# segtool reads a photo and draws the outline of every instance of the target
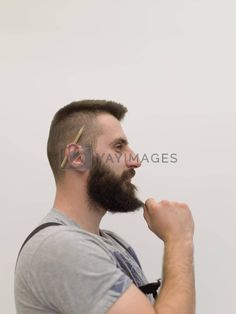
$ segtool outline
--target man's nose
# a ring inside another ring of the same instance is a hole
[[[141,165],[142,164],[137,153],[136,155],[131,149],[128,154],[126,156],[126,163],[127,167],[139,168]]]

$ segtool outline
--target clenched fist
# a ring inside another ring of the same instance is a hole
[[[147,199],[143,208],[144,210],[143,215],[148,225],[148,228],[166,243],[173,241],[175,242],[180,241],[192,240],[194,231],[194,224],[191,212],[187,204],[183,203],[180,203],[164,200],[157,202],[152,198]]]

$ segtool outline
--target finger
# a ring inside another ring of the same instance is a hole
[[[153,198],[148,198],[145,203],[145,205],[148,211],[149,210],[156,204],[156,202],[154,198]]]
[[[143,209],[143,216],[147,223],[149,224],[150,223],[150,219],[147,208],[144,204]]]

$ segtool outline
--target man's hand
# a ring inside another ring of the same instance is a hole
[[[175,242],[181,242],[185,241],[192,240],[194,231],[194,224],[192,216],[190,211],[188,205],[184,203],[180,203],[163,200],[158,203],[152,198],[148,198],[145,203],[143,215],[148,225],[148,228],[166,243]]]
[[[195,291],[193,261],[193,241],[194,225],[191,213],[187,205],[183,203],[172,202],[168,201],[162,201],[158,203],[153,199],[150,198],[145,202],[143,215],[148,225],[148,228],[164,241],[164,255],[163,262],[162,285],[158,297],[153,306],[148,302],[146,297],[133,285],[127,290],[111,308],[108,313],[111,314],[129,314],[133,313],[142,314],[195,314]]]

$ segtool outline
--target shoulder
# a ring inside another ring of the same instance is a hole
[[[87,259],[91,260],[94,258],[101,259],[105,259],[109,262],[114,262],[111,254],[106,244],[100,237],[73,226],[62,225],[60,226],[51,226],[42,230],[31,238],[24,247],[19,257],[17,266],[22,265],[32,268],[45,267],[54,263],[61,264],[71,264],[71,260],[77,260],[77,264],[82,263],[86,263]]]
[[[45,254],[48,256],[52,255],[65,260],[69,258],[77,258],[81,260],[85,257],[92,256],[109,255],[109,251],[104,243],[99,236],[93,234],[77,228],[72,226],[62,226],[54,228],[56,229],[48,233],[41,236],[44,236],[38,244],[36,244],[37,248],[35,252],[35,257]]]

